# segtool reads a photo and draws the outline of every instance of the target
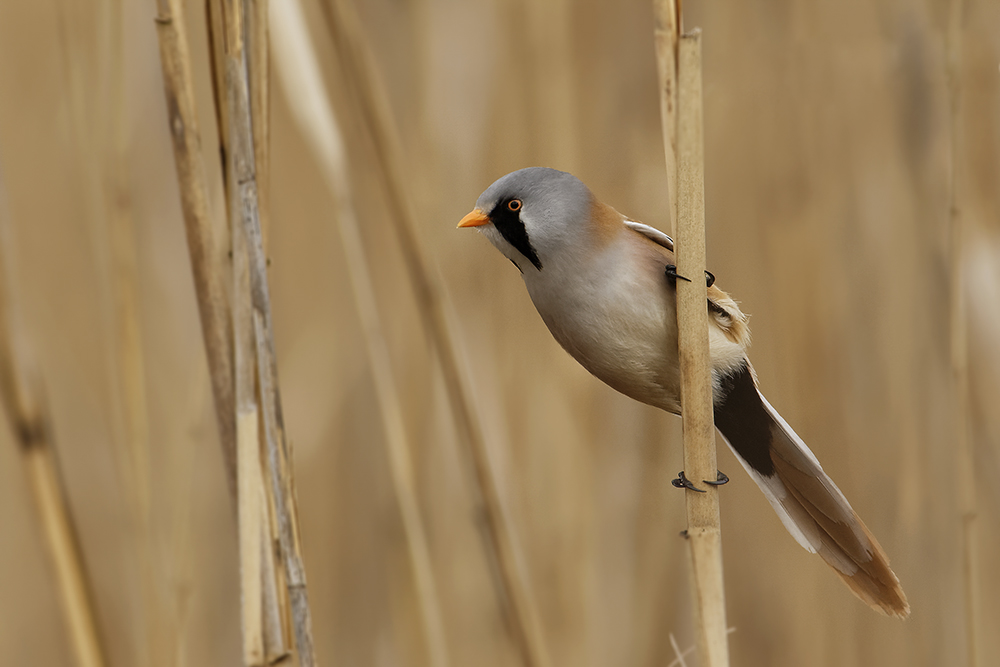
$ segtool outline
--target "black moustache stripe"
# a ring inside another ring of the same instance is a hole
[[[535,250],[531,244],[525,226],[518,213],[509,209],[507,205],[510,200],[502,200],[494,208],[489,216],[494,225],[506,241],[517,250],[539,270],[543,268]]]

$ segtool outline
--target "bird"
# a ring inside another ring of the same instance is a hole
[[[477,229],[518,269],[535,308],[557,342],[589,372],[623,395],[674,414],[681,412],[679,359],[677,354],[676,281],[692,279],[676,273],[673,240],[661,231],[629,218],[596,198],[587,186],[571,174],[546,167],[528,167],[500,177],[480,195],[473,210],[462,218],[457,227]],[[905,619],[911,608],[883,549],[809,448],[763,396],[747,354],[750,338],[748,319],[734,300],[716,285],[714,275],[706,272],[708,325],[715,425],[737,458],[766,497],[789,533],[809,552],[818,554],[862,601],[884,614]],[[675,485],[691,485],[681,474]]]

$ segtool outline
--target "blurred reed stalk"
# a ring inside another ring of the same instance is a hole
[[[112,351],[110,355],[117,379],[115,400],[121,407],[122,432],[120,450],[123,463],[118,466],[123,488],[126,492],[136,529],[136,553],[140,575],[143,613],[141,617],[139,660],[148,665],[175,664],[175,642],[170,639],[178,629],[177,619],[169,617],[166,608],[166,598],[152,523],[149,418],[139,299],[139,275],[128,165],[130,134],[126,90],[126,59],[124,33],[124,8],[122,0],[112,0],[107,16],[110,35],[107,40],[110,51],[110,120],[105,177],[105,195],[108,225],[97,224],[99,241],[110,245],[110,289],[113,299]]]
[[[531,667],[548,667],[551,663],[539,615],[523,572],[516,538],[499,490],[499,484],[486,447],[481,420],[475,407],[469,382],[462,371],[446,314],[441,289],[427,265],[406,187],[401,149],[384,86],[381,81],[359,18],[350,0],[324,0],[321,5],[332,40],[354,95],[360,117],[373,142],[375,162],[385,187],[390,221],[400,241],[404,262],[425,331],[436,351],[459,438],[468,450],[474,469],[474,485],[482,502],[487,546],[497,570],[501,596],[507,600],[508,621],[524,663]]]
[[[124,13],[121,0],[105,0],[99,6],[97,71],[107,75],[87,78],[84,64],[81,28],[73,13],[80,10],[75,3],[59,2],[57,16],[61,36],[60,47],[67,83],[72,139],[85,193],[85,216],[91,234],[92,248],[101,281],[100,314],[105,333],[104,349],[111,394],[109,421],[116,473],[129,517],[126,534],[138,572],[138,591],[135,646],[138,660],[153,665],[168,659],[169,645],[163,633],[169,622],[163,608],[163,589],[157,571],[150,513],[151,505],[148,420],[144,362],[138,300],[138,275],[127,165],[129,134],[125,92]],[[124,576],[131,578],[135,572],[129,562]],[[107,95],[94,94],[106,81]]]
[[[672,40],[666,32],[680,28],[677,10],[669,5],[657,8],[657,44],[661,81],[661,113],[668,173],[671,167],[671,129],[676,122],[676,238],[675,255],[678,275],[705,276],[705,234],[701,35],[699,30],[680,35],[677,41],[677,106],[673,106],[669,73],[670,55],[661,52],[670,49]],[[700,480],[715,480],[717,470],[706,300],[706,281],[697,279],[689,282],[677,281],[676,309],[680,366],[685,475],[697,485]],[[721,533],[718,488],[704,484],[702,492],[686,491],[687,528],[699,654],[705,667],[721,667],[729,664],[721,547]],[[676,107],[676,118],[671,112]]]
[[[950,0],[949,5],[946,50],[946,69],[949,98],[949,136],[950,166],[948,175],[949,215],[948,225],[950,253],[949,320],[950,361],[954,392],[959,479],[958,489],[962,536],[962,574],[964,591],[967,664],[971,667],[980,666],[979,643],[981,604],[979,599],[982,591],[979,561],[978,508],[974,443],[970,433],[969,371],[968,344],[968,315],[964,260],[965,224],[960,203],[959,170],[961,164],[960,137],[962,89],[961,85],[963,0]]]
[[[412,449],[403,416],[403,402],[392,371],[389,350],[378,310],[374,286],[353,202],[350,173],[341,130],[323,80],[301,6],[296,0],[285,0],[274,8],[274,52],[281,80],[294,117],[301,131],[316,154],[323,176],[337,206],[336,216],[355,304],[361,323],[382,417],[391,474],[403,524],[409,558],[413,572],[429,663],[435,667],[446,667],[449,663],[444,625],[425,528],[419,510],[411,456]]]
[[[669,225],[672,237],[677,238],[677,228],[677,70],[678,42],[681,22],[679,0],[653,0],[654,18],[654,42],[656,54],[660,93],[661,124],[664,147],[667,182]]]
[[[99,633],[92,588],[59,468],[49,425],[51,423],[39,369],[20,324],[14,286],[15,278],[11,245],[12,237],[2,174],[0,172],[0,400],[17,442],[55,577],[55,584],[65,619],[71,652],[78,667],[102,667],[107,664],[104,646]]]
[[[234,323],[238,379],[241,360],[255,364],[263,441],[267,453],[266,457],[271,496],[268,505],[273,506],[287,593],[290,603],[295,643],[301,667],[313,667],[315,661],[305,570],[302,557],[292,469],[285,431],[275,357],[269,292],[260,220],[246,40],[246,6],[239,0],[223,0],[221,10],[224,33],[223,83],[227,107],[228,141],[227,148],[231,227],[234,239],[234,264],[246,260],[248,272],[251,322],[242,318]],[[259,86],[266,65],[257,62],[253,80]],[[237,234],[245,235],[245,248],[239,248],[236,244]],[[246,350],[242,344],[253,340],[253,346]],[[267,26],[260,26],[258,32],[266,32]]]

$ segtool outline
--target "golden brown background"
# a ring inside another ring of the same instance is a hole
[[[954,145],[945,63],[949,3],[902,0],[689,2],[685,25],[703,27],[709,268],[753,317],[753,357],[765,394],[810,445],[885,547],[911,599],[913,617],[904,623],[879,616],[855,599],[822,562],[797,546],[728,451],[719,462],[734,480],[722,493],[725,571],[733,666],[965,665],[959,488],[956,406],[949,362],[949,170],[954,146],[958,200],[967,231],[961,254],[969,301],[970,415],[978,487],[984,665],[999,664],[1000,378],[1000,2],[965,0],[961,33],[960,104]],[[403,138],[409,189],[429,259],[445,285],[548,642],[556,666],[669,666],[675,659],[670,634],[682,648],[694,644],[687,581],[682,494],[668,484],[680,467],[679,420],[619,396],[583,371],[550,339],[510,264],[477,235],[453,229],[488,183],[512,169],[541,164],[574,172],[605,201],[636,219],[665,226],[666,201],[650,3],[544,0],[373,0],[358,3]],[[0,2],[0,165],[5,175],[20,310],[44,374],[65,481],[94,583],[102,629],[114,666],[239,664],[237,540],[219,450],[167,126],[152,0]],[[279,367],[295,470],[318,653],[322,665],[426,665],[409,565],[383,442],[382,427],[328,195],[277,80],[273,88],[270,271]],[[440,378],[418,318],[361,124],[344,111],[358,204],[406,414],[453,666],[518,666],[478,530],[466,459],[456,441]],[[56,595],[13,438],[0,428],[0,664],[71,665]],[[115,287],[108,218],[127,210],[134,234],[151,466],[152,558],[143,558],[116,452],[126,435],[113,340]],[[202,4],[191,0],[188,11],[207,163],[214,178],[213,212],[223,214]],[[346,90],[316,0],[305,2],[330,87]],[[140,593],[143,568],[153,572],[158,588],[153,608]]]

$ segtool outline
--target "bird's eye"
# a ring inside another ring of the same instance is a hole
[[[515,212],[519,211],[522,207],[522,202],[518,199],[514,199],[508,202],[507,207],[510,211]]]

